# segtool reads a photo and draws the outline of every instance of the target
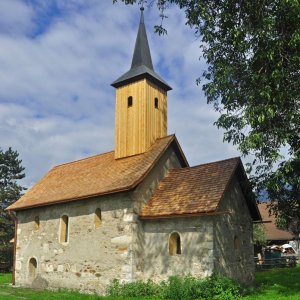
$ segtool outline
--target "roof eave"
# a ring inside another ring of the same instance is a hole
[[[172,90],[172,87],[171,87],[166,83],[162,81],[157,78],[146,72],[145,72],[129,78],[122,79],[123,76],[122,76],[111,84],[114,88],[118,88],[122,86],[127,85],[146,78],[155,84],[159,87],[166,91],[168,91]]]
[[[173,214],[157,215],[141,215],[138,217],[142,220],[148,220],[165,219],[175,218],[194,217],[218,215],[230,214],[230,211],[220,211],[212,210],[211,211],[192,213]]]
[[[175,134],[174,133],[174,137],[173,141],[175,144],[178,150],[178,153],[177,154],[180,159],[181,157],[181,166],[184,167],[189,167],[189,164],[183,151],[177,139]]]
[[[107,195],[120,193],[124,192],[128,192],[134,189],[137,186],[131,185],[121,189],[117,189],[109,191],[103,193],[99,193],[82,196],[74,198],[67,198],[65,199],[52,201],[47,203],[42,203],[20,207],[12,208],[13,204],[5,209],[7,211],[17,211],[34,208],[48,206],[52,205],[65,203],[83,200]]]

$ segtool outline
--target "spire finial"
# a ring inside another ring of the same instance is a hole
[[[140,23],[144,23],[144,9],[143,2],[141,8],[140,6],[141,15],[140,19]]]

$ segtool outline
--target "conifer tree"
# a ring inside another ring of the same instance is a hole
[[[5,210],[6,208],[20,197],[24,188],[19,184],[19,180],[23,179],[25,176],[24,172],[24,167],[22,167],[18,152],[13,150],[10,148],[6,151],[0,150],[0,262],[5,263],[11,263],[12,257],[12,246],[10,242],[13,236],[14,226],[13,222],[10,218]]]

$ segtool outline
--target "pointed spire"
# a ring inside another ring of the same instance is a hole
[[[140,22],[137,36],[135,44],[135,47],[130,70],[124,74],[111,84],[113,87],[117,88],[126,84],[145,78],[151,80],[159,86],[160,86],[167,91],[172,89],[154,70],[151,57],[150,49],[148,41],[147,36],[144,20],[144,7],[139,8],[141,11]]]
[[[144,22],[144,13],[143,15],[144,8],[142,7],[139,9],[141,10],[141,14],[139,27],[137,37],[136,39],[134,52],[131,67],[131,69],[143,65],[153,70],[153,66],[151,56],[147,35]]]

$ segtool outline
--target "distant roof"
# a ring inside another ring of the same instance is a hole
[[[140,219],[166,218],[169,217],[208,214],[216,212],[223,197],[234,175],[236,175],[240,183],[250,211],[254,220],[259,220],[260,216],[252,193],[244,170],[240,158],[237,157],[229,159],[187,168],[177,169],[170,170],[169,174],[163,179],[151,198],[141,211],[140,215]]]
[[[259,206],[258,207],[262,217],[262,221],[266,221],[269,223],[264,223],[265,229],[266,227],[266,232],[267,240],[289,240],[293,239],[293,235],[288,231],[282,230],[277,228],[276,225],[276,219],[274,215],[269,216],[269,211],[268,206],[267,208],[268,203],[261,203],[257,205]]]
[[[146,78],[150,80],[167,91],[173,89],[154,71],[152,61],[149,44],[148,41],[144,21],[143,9],[141,9],[141,15],[139,27],[135,45],[135,47],[130,70],[128,71],[111,84],[114,87],[119,87],[128,83],[136,81],[141,79]]]
[[[56,166],[49,171],[46,175],[15,203],[8,207],[8,210],[18,210],[27,208],[71,201],[130,190],[136,187],[150,171],[157,161],[171,144],[175,145],[175,150],[180,152],[179,156],[182,166],[187,166],[188,164],[174,134],[157,140],[146,153],[119,159],[115,159],[113,151],[101,154],[80,160]]]

